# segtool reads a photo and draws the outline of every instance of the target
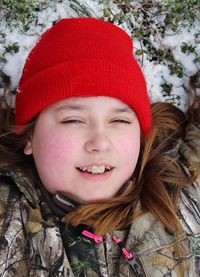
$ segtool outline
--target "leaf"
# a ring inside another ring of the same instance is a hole
[[[109,17],[111,14],[110,10],[107,8],[106,7],[103,11],[103,16],[105,17]]]
[[[135,52],[135,54],[140,56],[144,54],[142,53],[144,53],[142,49],[137,49]]]

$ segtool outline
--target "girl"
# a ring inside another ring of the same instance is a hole
[[[138,65],[132,54],[132,40],[123,30],[107,22],[92,18],[69,18],[61,20],[43,34],[31,52],[25,64],[16,95],[16,108],[14,113],[4,100],[1,107],[0,168],[0,215],[1,221],[0,268],[1,276],[90,276],[146,276],[150,277],[171,276],[200,276],[200,254],[199,250],[200,238],[200,188],[196,177],[199,166],[200,142],[200,123],[199,112],[200,100],[197,96],[186,117],[178,108],[166,103],[158,103],[150,106],[144,78]]]

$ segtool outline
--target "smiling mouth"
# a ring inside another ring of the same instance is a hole
[[[106,166],[95,166],[87,168],[85,167],[77,167],[78,170],[83,173],[94,175],[100,175],[110,171],[113,170],[114,167]]]

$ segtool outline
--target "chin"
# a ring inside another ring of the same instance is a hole
[[[114,196],[116,194],[106,195],[108,194],[104,195],[99,196],[99,195],[95,197],[96,196],[88,197],[90,198],[87,197],[81,200],[83,202],[93,202],[97,201],[104,200],[108,199]]]

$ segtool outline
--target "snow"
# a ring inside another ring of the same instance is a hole
[[[180,107],[184,111],[187,107],[187,89],[189,77],[196,73],[200,64],[194,63],[195,55],[194,53],[187,54],[181,52],[181,46],[183,42],[190,44],[196,45],[195,51],[200,56],[200,37],[194,38],[196,33],[200,33],[200,23],[198,20],[192,29],[183,28],[176,34],[169,30],[164,39],[156,35],[150,39],[154,40],[156,47],[161,47],[164,49],[171,49],[175,60],[183,66],[184,70],[184,74],[183,78],[179,78],[175,75],[171,75],[168,65],[163,63],[161,64],[149,60],[147,55],[143,55],[143,64],[138,56],[138,61],[142,67],[146,80],[150,98],[152,102],[161,101],[168,101],[173,103]],[[33,25],[31,29],[26,33],[21,32],[20,28],[11,29],[2,23],[1,30],[5,31],[7,35],[6,40],[7,45],[16,42],[20,45],[19,52],[14,54],[8,53],[5,57],[7,62],[3,68],[3,70],[7,75],[11,77],[12,88],[13,90],[17,87],[26,58],[31,49],[37,40],[40,34],[50,27],[52,23],[61,18],[68,17],[74,17],[83,16],[83,11],[85,6],[89,12],[89,16],[101,18],[103,15],[103,6],[94,0],[81,0],[81,8],[77,3],[77,12],[71,7],[72,1],[63,0],[62,2],[58,3],[49,1],[51,2],[48,8],[43,10],[38,13],[37,26]],[[172,85],[172,91],[171,95],[164,94],[161,85],[164,82]],[[130,31],[127,27],[125,22],[118,27],[122,28],[130,35]],[[138,41],[134,40],[135,49],[140,48],[140,44]],[[117,12],[116,6],[113,3],[112,10],[113,11]],[[0,54],[2,54],[4,50],[1,44],[0,49]]]
[[[7,62],[4,67],[4,73],[11,77],[11,79],[12,89],[16,88],[20,78],[24,63],[30,51],[34,45],[37,40],[37,36],[28,36],[20,34],[17,30],[14,30],[14,31],[10,33],[8,42],[11,44],[17,41],[20,46],[19,50],[20,51],[13,56],[10,52],[5,55]]]
[[[180,47],[183,42],[194,45],[196,46],[196,50],[200,55],[200,38],[195,41],[194,38],[197,33],[200,35],[200,22],[196,20],[196,23],[192,29],[182,29],[180,33],[176,34],[171,34],[169,33],[165,38],[163,42],[163,47],[172,49],[175,58],[177,62],[180,62],[184,67],[187,73],[190,75],[194,74],[197,70],[197,68],[193,61],[195,59],[195,55],[191,52],[188,56],[182,52]]]

